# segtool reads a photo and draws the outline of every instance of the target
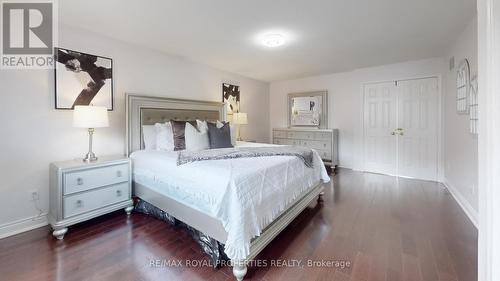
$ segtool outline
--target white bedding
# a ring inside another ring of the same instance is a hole
[[[314,187],[321,180],[327,183],[330,179],[319,155],[314,151],[313,168],[307,168],[301,160],[293,156],[278,156],[202,161],[176,166],[177,152],[169,151],[143,151],[132,152],[134,181],[147,186],[162,194],[219,219],[228,233],[227,241],[225,241],[225,251],[230,259],[245,259],[250,252],[250,240],[259,235],[263,229],[275,219],[291,202],[310,188]],[[265,146],[266,144],[239,142],[237,146]]]

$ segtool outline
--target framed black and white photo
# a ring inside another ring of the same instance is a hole
[[[55,109],[73,109],[75,105],[84,105],[105,106],[109,110],[113,110],[113,92],[112,69],[113,62],[111,58],[88,54],[76,51],[60,48],[55,48]]]
[[[223,87],[222,100],[226,105],[226,111],[228,116],[230,117],[234,113],[238,113],[240,110],[240,87],[238,86],[225,83],[223,83]],[[227,119],[230,120],[232,119]]]

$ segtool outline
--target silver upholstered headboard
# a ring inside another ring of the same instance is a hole
[[[221,120],[225,121],[226,112],[224,104],[220,102],[214,102],[191,100],[175,99],[156,97],[143,96],[131,94],[126,94],[127,135],[127,155],[143,148],[142,125],[152,125],[159,122],[166,122],[170,120],[189,121],[193,121],[197,119],[210,121]]]

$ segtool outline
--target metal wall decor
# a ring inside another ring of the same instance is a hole
[[[470,82],[469,103],[469,111],[470,129],[470,133],[474,135],[478,135],[478,87],[477,74],[471,78]]]
[[[467,59],[463,59],[460,63],[457,70],[456,85],[457,90],[456,103],[457,113],[462,114],[469,114],[469,102],[470,80],[470,70],[469,63]]]

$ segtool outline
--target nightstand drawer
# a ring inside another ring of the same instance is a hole
[[[122,164],[120,165],[115,165],[95,168],[81,171],[70,172],[64,174],[64,195],[68,195],[74,193],[84,191],[103,186],[129,181],[129,164]]]
[[[63,199],[63,210],[64,218],[66,218],[87,212],[127,200],[130,198],[129,189],[129,182],[123,183],[95,190],[74,195],[68,196]]]

